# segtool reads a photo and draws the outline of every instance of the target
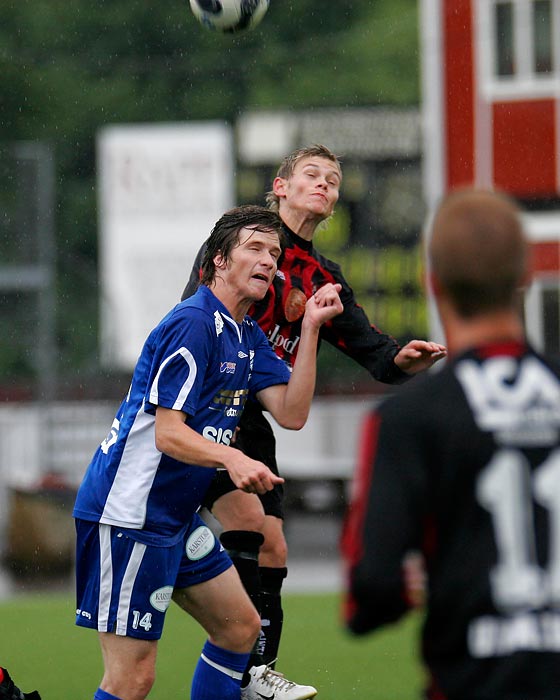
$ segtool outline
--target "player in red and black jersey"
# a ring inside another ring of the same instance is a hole
[[[5,668],[0,667],[0,700],[41,700],[39,693],[36,690],[29,693],[23,693],[14,683],[8,672]]]
[[[445,354],[445,348],[438,344],[414,339],[401,349],[395,340],[372,326],[337,264],[320,255],[313,245],[313,236],[319,224],[331,216],[338,198],[342,175],[339,159],[325,146],[317,145],[296,151],[284,158],[267,199],[269,207],[278,211],[284,225],[284,249],[274,281],[265,298],[251,309],[250,313],[264,331],[277,354],[291,366],[296,358],[301,332],[301,322],[306,301],[326,282],[342,284],[340,296],[344,309],[340,315],[322,327],[320,337],[362,365],[376,380],[391,384],[403,383],[412,375],[428,367]],[[277,656],[282,626],[281,587],[287,572],[287,547],[283,531],[283,488],[276,488],[261,499],[264,512],[255,497],[252,502],[233,486],[225,473],[219,473],[204,502],[225,529],[221,540],[230,553],[250,594],[261,612],[263,627],[260,650],[266,663],[272,665]],[[260,406],[254,403],[245,407],[236,439],[236,445],[247,454],[262,461],[277,473],[274,433]],[[203,248],[195,262],[182,298],[190,296],[198,287]],[[297,689],[290,695],[281,695],[288,700],[298,700]]]
[[[560,597],[558,519],[560,511],[560,368],[558,360],[540,356],[526,341],[519,311],[519,290],[528,278],[528,247],[517,206],[499,195],[471,190],[458,192],[445,199],[435,218],[429,248],[434,291],[451,359],[441,371],[422,378],[382,403],[365,425],[362,453],[341,545],[349,572],[345,612],[348,628],[360,635],[399,618],[410,608],[403,562],[409,550],[422,550],[427,574],[427,609],[421,650],[431,678],[425,697],[431,700],[556,700],[560,687]]]

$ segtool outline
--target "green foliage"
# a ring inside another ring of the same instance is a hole
[[[346,2],[306,0],[272,0],[269,12],[257,29],[244,35],[221,35],[204,30],[190,13],[187,0],[147,3],[140,0],[73,0],[3,0],[0,4],[0,143],[16,140],[44,140],[54,145],[57,168],[57,202],[56,215],[59,286],[59,334],[62,364],[77,369],[89,367],[97,332],[97,290],[95,281],[97,237],[95,186],[95,138],[99,127],[112,123],[223,119],[232,121],[247,108],[303,109],[330,106],[358,106],[384,104],[414,105],[418,100],[418,64],[417,9],[415,0],[350,0]],[[76,336],[74,319],[86,313],[88,319],[79,325],[91,328],[84,338]]]
[[[339,602],[336,594],[296,595],[285,596],[286,620],[278,669],[291,679],[315,685],[319,689],[318,700],[386,700],[391,697],[400,700],[417,700],[424,676],[417,659],[418,616],[411,616],[401,624],[380,631],[366,638],[352,638],[344,630],[340,622]],[[95,632],[74,627],[73,601],[68,597],[48,595],[26,597],[0,603],[3,635],[10,643],[1,647],[0,663],[7,667],[23,690],[39,689],[43,700],[73,700],[92,697],[102,675],[101,657]],[[172,698],[187,698],[194,667],[205,637],[201,628],[173,605],[168,613],[163,636],[159,644],[156,681],[149,700],[168,700]]]

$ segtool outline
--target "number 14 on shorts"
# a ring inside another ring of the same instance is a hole
[[[133,614],[133,620],[132,625],[133,629],[143,628],[147,632],[151,629],[152,625],[152,613],[145,613],[143,614],[136,610],[134,610],[132,614]]]

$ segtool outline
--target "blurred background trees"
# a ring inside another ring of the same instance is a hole
[[[191,15],[187,0],[147,3],[140,0],[73,0],[3,0],[0,6],[0,249],[10,255],[26,243],[16,225],[16,211],[26,207],[19,197],[9,150],[10,143],[39,140],[52,146],[55,166],[55,201],[56,341],[61,390],[78,394],[92,378],[101,376],[98,358],[98,305],[95,140],[98,128],[115,123],[223,119],[232,123],[246,109],[298,109],[387,105],[416,106],[419,100],[417,14],[416,0],[357,0],[322,2],[315,0],[272,0],[268,15],[255,31],[237,36],[217,35],[204,30]],[[10,342],[0,343],[0,371],[2,388],[8,391],[29,381],[34,369],[10,355]],[[4,338],[23,329],[10,327],[9,307],[25,301],[17,293],[1,296]]]

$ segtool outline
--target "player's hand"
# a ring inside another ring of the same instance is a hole
[[[395,364],[404,372],[410,374],[415,374],[431,367],[438,361],[447,356],[447,348],[443,345],[430,341],[412,340],[400,350],[394,359]]]
[[[343,306],[339,294],[342,288],[341,284],[337,284],[327,283],[314,293],[307,301],[304,320],[318,328],[324,323],[338,315],[343,311]]]
[[[235,453],[228,462],[227,467],[230,476],[235,485],[240,489],[248,493],[263,494],[273,489],[276,484],[284,483],[284,479],[276,475],[264,464],[248,457],[238,450],[231,450]]]
[[[425,604],[427,579],[424,557],[419,551],[410,551],[405,556],[402,563],[402,570],[405,596],[409,606],[413,608],[417,608],[421,607]]]

